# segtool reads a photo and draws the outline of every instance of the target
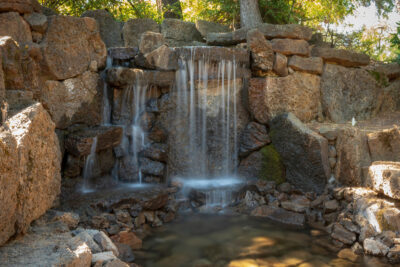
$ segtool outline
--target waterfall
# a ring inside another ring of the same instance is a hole
[[[234,56],[231,60],[224,59],[217,61],[205,54],[196,56],[196,48],[192,47],[189,56],[180,56],[175,89],[176,105],[175,120],[179,128],[174,145],[177,152],[182,154],[180,173],[174,173],[175,177],[182,181],[184,187],[187,192],[193,189],[201,191],[206,197],[206,206],[221,205],[228,205],[232,199],[232,187],[241,182],[235,177],[238,160],[238,133],[237,129],[238,119],[237,96],[239,92],[237,87],[236,72],[237,65]],[[211,72],[216,71],[216,76]]]
[[[97,140],[97,136],[93,138],[93,141],[91,147],[90,153],[87,157],[85,161],[85,163],[83,171],[83,178],[84,182],[83,187],[83,192],[91,192],[90,183],[90,179],[91,179],[93,175],[93,171],[96,158]]]
[[[105,81],[106,70],[112,67],[112,59],[108,54],[107,56],[106,63],[106,67],[103,71],[101,75],[104,84],[103,85],[103,89],[102,108],[102,125],[107,126],[111,124],[111,107],[109,99],[108,90],[108,85]]]
[[[185,167],[185,174],[189,173],[193,176],[202,177],[215,177],[226,176],[234,174],[238,160],[237,138],[237,102],[236,69],[235,59],[229,60],[222,60],[217,63],[208,58],[204,55],[200,56],[196,55],[196,49],[192,47],[190,57],[186,58],[180,58],[179,63],[180,68],[177,72],[176,93],[176,121],[181,122],[180,126],[183,129],[181,135],[182,139],[188,140],[189,151],[187,157],[187,163]],[[216,171],[209,153],[212,149],[217,154],[216,157],[222,159],[221,164]],[[209,77],[210,69],[217,69],[217,78],[210,80]],[[215,126],[219,129],[209,129]],[[209,83],[213,84],[209,88]]]
[[[122,157],[116,160],[116,162],[112,172],[112,175],[116,180],[128,182],[135,182],[142,184],[143,180],[143,176],[140,164],[139,153],[147,147],[149,142],[148,142],[145,129],[143,129],[143,124],[145,123],[147,94],[149,86],[148,85],[140,74],[138,74],[135,84],[124,89],[122,97],[121,112],[123,114],[129,114],[130,118],[124,125],[120,125],[123,129],[123,137],[119,148],[121,151]]]

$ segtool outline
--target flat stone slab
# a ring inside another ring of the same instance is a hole
[[[315,57],[322,57],[324,61],[337,63],[344,66],[349,67],[354,67],[365,66],[369,64],[370,60],[369,56],[359,53],[353,52],[348,50],[340,49],[329,48],[319,47],[314,47],[311,52],[311,55]]]
[[[137,54],[139,53],[139,49],[136,47],[112,47],[107,50],[108,54],[109,57],[113,59],[120,60],[125,60],[134,59]]]
[[[146,81],[149,85],[149,86],[153,85],[163,87],[167,87],[173,85],[175,81],[175,71],[165,71],[145,70],[136,68],[114,67],[116,68],[111,68],[107,70],[107,81],[111,86],[120,87],[131,85],[135,84],[137,80],[142,81]]]
[[[307,27],[295,24],[280,25],[270,24],[264,23],[256,28],[261,31],[267,39],[282,38],[297,39],[310,40],[312,35],[312,30]],[[209,45],[235,45],[246,41],[247,32],[252,29],[243,28],[232,32],[218,33],[208,33],[206,38]]]

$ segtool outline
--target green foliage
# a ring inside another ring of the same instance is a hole
[[[285,182],[285,169],[283,163],[279,154],[276,150],[274,146],[271,144],[270,145],[263,147],[260,151],[263,157],[262,162],[262,168],[259,179],[263,179],[267,180],[274,181],[278,184]]]
[[[397,30],[397,32],[391,35],[391,40],[390,38],[391,46],[395,51],[395,52],[397,55],[395,60],[396,60],[399,65],[400,63],[400,22],[398,22],[397,25],[398,25]]]

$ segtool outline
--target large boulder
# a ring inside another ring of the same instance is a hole
[[[50,114],[58,129],[63,129],[71,125],[77,123],[85,123],[89,125],[96,125],[100,123],[101,119],[101,96],[98,91],[100,79],[99,74],[87,71],[85,73],[75,78],[68,79],[61,82],[52,80],[46,81],[41,93],[41,101]]]
[[[372,161],[400,161],[400,131],[397,126],[390,129],[386,129],[370,133],[367,134],[368,141],[368,145]]]
[[[400,200],[400,162],[391,162],[377,161],[372,164],[369,168],[368,181],[367,180],[368,185],[372,187],[376,191],[383,194],[388,197]]]
[[[136,57],[136,64],[142,67],[149,69],[155,69],[165,71],[177,70],[179,66],[178,65],[178,57],[176,51],[166,45],[162,45],[156,49],[144,55],[140,54],[140,55]]]
[[[363,120],[368,119],[375,115],[379,110],[383,93],[382,89],[372,75],[365,70],[354,68],[348,68],[341,66],[330,64],[325,64],[324,71],[321,80],[321,94],[323,112],[329,119],[335,122],[345,122],[350,120],[354,117],[358,120]]]
[[[187,22],[177,19],[165,19],[161,25],[161,32],[164,36],[169,46],[180,46],[189,45],[193,42],[197,41],[202,43],[203,39],[200,33],[196,28],[196,24],[191,22]]]
[[[36,12],[40,12],[41,8],[40,4],[35,0],[0,0],[0,13],[5,12],[17,12],[21,14]]]
[[[142,18],[144,19],[131,19],[126,22],[123,27],[123,35],[124,43],[126,47],[138,47],[141,36],[143,33],[148,31],[155,32],[160,32],[160,27],[154,20],[146,18]]]
[[[203,38],[206,38],[208,33],[214,33],[229,32],[229,27],[225,25],[220,24],[213,22],[202,20],[197,20],[195,26],[196,24],[196,29],[199,31]]]
[[[104,9],[100,10],[90,10],[83,13],[81,17],[90,17],[96,20],[99,26],[100,32],[101,37],[105,44],[107,48],[114,47],[122,47],[124,44],[122,37],[122,31],[123,23],[115,20],[110,12]]]
[[[25,43],[32,42],[32,36],[29,25],[18,13],[14,12],[10,12],[8,13],[0,13],[0,36],[9,36],[15,40],[19,43],[23,44]],[[1,1],[0,4],[1,6]]]
[[[81,74],[88,70],[91,63],[96,60],[98,68],[105,68],[107,54],[106,47],[101,38],[97,24],[95,20],[87,17],[81,18],[62,16],[50,16],[48,29],[41,44],[43,59],[41,63],[47,79],[59,80],[63,80],[71,78]]]
[[[271,129],[270,134],[273,143],[282,158],[286,168],[286,179],[298,188],[305,191],[313,191],[318,193],[322,193],[324,189],[327,180],[330,176],[330,169],[328,157],[328,140],[310,129],[291,113],[287,113],[278,116],[270,122]]]
[[[247,37],[247,45],[251,52],[252,62],[251,66],[253,70],[269,71],[272,70],[274,61],[274,53],[272,49],[271,43],[265,39],[264,35],[259,31],[259,30],[255,29],[248,32]]]
[[[241,161],[238,169],[238,173],[240,176],[249,180],[258,179],[272,181],[279,184],[285,181],[285,167],[283,162],[279,154],[276,150],[274,146],[271,144],[264,147],[258,151],[252,153]]]
[[[363,130],[356,127],[350,127],[344,126],[337,129],[338,136],[336,141],[337,161],[334,174],[338,181],[345,185],[352,186],[362,186],[364,178],[363,169],[369,166],[371,162],[366,134]]]
[[[328,62],[332,62],[348,67],[353,67],[364,66],[369,64],[370,60],[369,56],[351,51],[342,49],[336,49],[332,48],[320,47],[317,46],[312,49],[311,55],[317,57],[321,57],[324,61]]]
[[[249,153],[259,149],[268,144],[271,142],[267,132],[267,130],[265,126],[261,124],[254,122],[250,122],[243,131],[241,135],[239,149],[239,155],[241,156],[245,156],[249,154]]]
[[[9,238],[15,234],[15,225],[18,213],[17,210],[18,201],[19,179],[18,167],[15,165],[18,161],[18,156],[17,143],[15,139],[9,131],[1,131],[0,136],[0,157],[1,155],[0,166],[1,175],[0,184],[0,208],[2,212],[0,214],[0,245],[4,244]]]
[[[318,76],[306,73],[296,72],[288,76],[281,77],[251,78],[249,88],[249,104],[251,113],[258,122],[265,124],[276,115],[286,112],[291,112],[301,120],[301,121],[306,122],[313,120],[318,116],[318,109],[320,98],[320,79]]]
[[[52,205],[60,191],[60,187],[61,179],[60,175],[61,167],[61,155],[57,136],[54,131],[55,126],[46,110],[38,102],[15,114],[7,120],[8,130],[3,128],[2,133],[2,150],[3,155],[1,160],[2,172],[5,175],[1,182],[1,192],[2,206],[3,211],[9,210],[9,213],[1,213],[1,221],[3,225],[0,232],[0,244],[4,242],[13,235],[26,232],[31,222],[38,218],[48,210]]]
[[[399,78],[400,76],[400,64],[396,63],[390,63],[388,64],[383,64],[378,66],[374,68],[374,71],[385,74],[386,76],[389,80],[393,80]]]

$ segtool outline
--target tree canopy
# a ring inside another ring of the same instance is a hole
[[[375,59],[384,60],[391,60],[398,49],[390,45],[391,36],[387,34],[383,36],[382,32],[389,30],[384,28],[362,29],[345,35],[335,32],[332,26],[342,22],[349,15],[353,14],[358,7],[375,5],[378,15],[385,17],[397,7],[395,0],[258,0],[258,4],[263,21],[268,23],[281,24],[295,23],[309,26],[318,31],[323,33],[324,39],[333,45],[365,52]],[[233,29],[240,28],[240,0],[110,0],[40,0],[41,4],[55,10],[61,14],[79,16],[87,10],[96,9],[106,9],[118,20],[125,21],[131,18],[151,18],[160,23],[165,17],[175,17],[194,22],[198,19],[202,19],[228,25]],[[396,3],[400,6],[400,0]]]

